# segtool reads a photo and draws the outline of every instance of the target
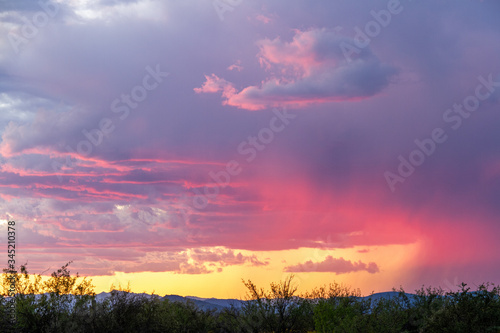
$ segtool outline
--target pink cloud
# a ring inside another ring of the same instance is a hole
[[[263,262],[258,259],[256,255],[246,256],[241,253],[235,254],[233,250],[216,249],[212,251],[204,249],[195,249],[192,258],[198,261],[205,262],[219,262],[222,266],[233,265],[240,265],[249,262],[253,266],[263,266],[268,265],[268,262]]]
[[[233,84],[225,80],[220,78],[217,75],[213,74],[209,76],[205,75],[206,80],[203,84],[201,88],[194,88],[195,93],[215,93],[221,91],[223,96],[227,98],[235,94],[236,90],[233,86]]]
[[[233,84],[215,75],[205,76],[206,80],[201,87],[193,89],[198,93],[214,93],[222,90],[223,104],[250,110],[258,110],[279,106],[302,107],[310,104],[363,99],[374,95],[382,91],[389,83],[389,79],[397,72],[394,68],[383,64],[373,55],[369,49],[363,49],[355,60],[346,57],[341,46],[350,39],[339,36],[335,32],[324,29],[314,29],[305,31],[295,30],[295,35],[291,42],[283,41],[279,38],[258,40],[257,45],[260,50],[258,56],[260,64],[271,75],[262,81],[260,85],[248,86],[237,92]]]
[[[327,256],[324,261],[320,262],[314,262],[311,260],[309,260],[304,263],[300,263],[296,265],[287,266],[285,269],[286,272],[331,272],[337,274],[342,274],[354,272],[359,271],[366,271],[372,274],[379,272],[379,268],[376,263],[372,262],[367,264],[360,261],[356,262],[352,262],[343,258],[334,258],[331,256]]]
[[[228,70],[232,70],[236,69],[239,73],[242,69],[243,71],[243,66],[241,66],[241,61],[239,60],[234,64],[232,65],[227,68]]]
[[[179,269],[178,273],[183,274],[206,274],[214,272],[210,270],[209,270],[203,265],[196,264],[182,263],[180,266],[180,271]]]
[[[271,22],[273,20],[270,17],[260,14],[256,16],[256,20],[257,20],[264,23],[265,24],[267,24]]]

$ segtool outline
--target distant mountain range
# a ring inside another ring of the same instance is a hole
[[[173,302],[186,302],[190,301],[194,303],[199,309],[208,310],[210,309],[219,310],[233,306],[236,308],[240,308],[244,305],[246,301],[235,299],[228,299],[206,298],[191,296],[167,295],[159,298],[165,298]],[[361,299],[371,299],[375,301],[381,299],[388,299],[399,296],[399,292],[390,291],[392,292],[385,292],[375,293],[369,296],[361,297]],[[110,296],[110,292],[102,292],[96,295],[96,300],[99,301]],[[147,297],[152,297],[152,295],[142,293],[138,294],[134,293],[130,293],[133,295],[141,295]],[[406,293],[407,296],[411,298],[415,294]]]
[[[191,296],[167,295],[162,297],[157,295],[154,295],[162,299],[167,299],[173,302],[193,302],[198,309],[207,310],[213,309],[218,311],[232,306],[236,308],[242,308],[246,301],[235,299],[228,299],[206,298]],[[390,291],[392,292],[382,292],[359,298],[364,299],[371,299],[375,301],[382,299],[388,299],[399,296],[399,292]],[[111,292],[102,292],[96,295],[96,301],[100,302],[111,296]],[[140,293],[129,293],[129,295],[150,298],[154,296],[150,294]],[[407,296],[411,299],[414,294],[406,293]],[[41,297],[41,295],[36,295],[35,298]],[[73,302],[68,303],[73,305]],[[11,297],[5,297],[8,299]]]
[[[241,308],[245,301],[240,300],[236,299],[225,299],[207,298],[203,298],[192,296],[187,296],[185,297],[177,295],[167,295],[159,298],[166,299],[173,302],[186,302],[190,301],[194,303],[199,309],[207,310],[211,309],[220,310],[233,306],[237,308]],[[110,296],[112,294],[109,292],[102,292],[96,295],[96,300],[101,301]],[[129,294],[140,296],[148,297],[152,297],[154,295],[142,293],[131,293]]]

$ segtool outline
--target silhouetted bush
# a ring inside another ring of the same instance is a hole
[[[243,317],[248,328],[253,332],[274,332],[278,333],[291,332],[307,332],[314,328],[313,316],[313,309],[311,303],[307,300],[296,295],[297,287],[292,285],[293,275],[292,275],[284,281],[279,283],[271,283],[269,292],[262,289],[258,289],[249,279],[247,282],[243,281],[248,290],[248,296],[249,300],[245,303],[243,310]]]
[[[270,284],[270,290],[259,288],[250,281],[243,281],[248,290],[248,296],[242,307],[233,306],[219,310],[204,310],[197,307],[194,302],[171,301],[155,295],[135,294],[130,292],[130,287],[111,291],[109,296],[97,302],[91,281],[69,273],[68,262],[43,282],[41,275],[29,275],[24,264],[18,274],[8,274],[4,270],[0,300],[0,332],[25,332],[36,333],[69,332],[73,333],[100,332],[173,332],[188,333],[219,332],[223,333],[272,332],[410,332],[500,332],[500,287],[483,283],[474,292],[465,284],[461,284],[455,292],[445,292],[439,288],[422,288],[413,295],[405,293],[402,288],[389,298],[361,297],[361,292],[335,283],[325,287],[321,287],[303,295],[297,295],[297,287],[293,285],[293,274],[283,282]],[[15,309],[17,316],[15,323],[10,322],[7,293],[10,285],[9,276],[16,281]]]

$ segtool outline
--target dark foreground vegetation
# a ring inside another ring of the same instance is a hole
[[[269,290],[259,288],[250,281],[243,281],[248,290],[248,300],[240,307],[234,306],[220,310],[202,310],[190,302],[175,302],[156,296],[132,294],[129,289],[113,290],[108,298],[97,301],[90,280],[70,275],[67,264],[52,274],[48,281],[42,281],[40,274],[30,278],[25,266],[16,274],[3,274],[0,308],[1,313],[0,332],[110,332],[226,332],[230,333],[247,332],[500,332],[500,288],[486,283],[473,291],[465,284],[460,285],[456,292],[445,292],[441,289],[423,288],[414,295],[407,294],[401,289],[390,298],[360,298],[360,291],[336,284],[318,288],[306,294],[298,295],[291,276],[283,282],[271,283]],[[6,297],[11,282],[10,275],[16,280],[15,312],[17,317],[12,321],[8,310],[12,300]]]

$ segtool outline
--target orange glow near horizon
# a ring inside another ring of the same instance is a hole
[[[364,271],[342,274],[337,274],[325,272],[301,272],[295,273],[294,283],[299,287],[299,293],[308,292],[315,288],[335,282],[344,284],[354,289],[360,288],[362,295],[368,295],[372,292],[390,291],[393,287],[398,288],[404,281],[402,272],[408,269],[418,252],[419,244],[405,245],[379,246],[369,248],[365,247],[330,250],[303,248],[295,250],[259,252],[253,252],[260,258],[271,258],[271,264],[267,266],[256,267],[242,266],[229,266],[224,268],[223,272],[216,272],[208,274],[179,274],[168,272],[153,272],[127,273],[117,272],[112,276],[90,276],[95,286],[95,293],[109,292],[112,285],[117,289],[126,287],[129,282],[132,291],[136,293],[154,293],[161,296],[173,294],[183,296],[194,296],[206,298],[228,298],[245,299],[246,289],[242,282],[250,279],[259,287],[268,288],[270,283],[283,280],[292,273],[283,272],[283,268],[288,265],[300,263],[310,260],[317,262],[322,260],[328,255],[345,258],[354,261],[361,260],[365,262],[374,261],[380,264],[380,272],[373,274]],[[360,250],[369,250],[359,254]]]

